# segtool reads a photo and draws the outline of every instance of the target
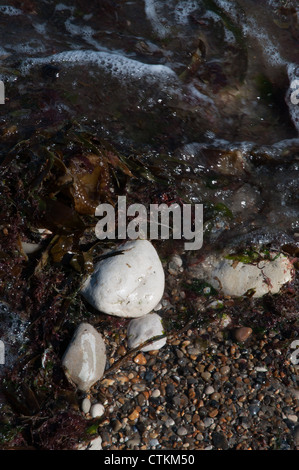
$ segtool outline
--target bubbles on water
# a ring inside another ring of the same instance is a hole
[[[12,367],[15,363],[17,359],[21,354],[28,340],[26,337],[26,331],[30,323],[22,319],[18,313],[14,312],[4,303],[0,302],[0,339],[3,345],[4,351],[4,364],[0,366],[0,377],[4,375],[6,370]]]
[[[17,8],[14,7],[9,5],[1,5],[0,8],[0,14],[2,14],[10,16],[14,16],[21,15],[22,13],[22,11]]]

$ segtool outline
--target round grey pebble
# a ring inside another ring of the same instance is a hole
[[[210,395],[214,393],[215,389],[214,391],[214,388],[210,385],[206,387],[205,392],[206,395]]]
[[[209,427],[214,423],[214,419],[209,417],[207,417],[203,419],[203,424],[204,422],[205,427]]]
[[[168,418],[165,422],[165,426],[169,428],[170,427],[174,426],[175,422],[172,418]]]
[[[187,429],[183,426],[180,426],[177,431],[177,433],[179,436],[183,436],[187,434],[188,433]]]
[[[154,438],[149,441],[149,445],[152,447],[155,447],[159,445],[159,443],[158,439]]]

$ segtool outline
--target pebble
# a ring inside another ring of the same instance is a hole
[[[170,427],[174,426],[175,425],[175,421],[171,418],[168,418],[165,422],[165,426],[169,428]]]
[[[104,341],[100,333],[91,325],[87,323],[81,323],[75,332],[73,337],[62,359],[62,365],[65,371],[67,377],[71,382],[76,384],[79,390],[86,391],[99,380],[100,380],[104,372],[106,365],[106,349]]]
[[[209,427],[214,423],[214,419],[211,417],[207,417],[203,419],[203,424],[204,422],[205,427]]]
[[[78,450],[102,450],[102,438],[99,436],[89,442],[87,445],[86,443],[78,445]]]
[[[214,392],[213,394],[212,392],[211,399],[215,401],[219,401],[221,397],[221,394],[217,392]]]
[[[104,414],[105,410],[104,406],[102,404],[98,403],[91,405],[90,413],[93,419],[94,418],[100,417]]]
[[[91,406],[91,402],[89,398],[84,398],[81,405],[82,412],[86,414],[89,413]]]
[[[186,428],[182,426],[180,426],[177,431],[177,433],[179,436],[183,436],[187,434],[188,432]]]
[[[147,362],[147,360],[145,356],[141,353],[139,353],[136,357],[135,355],[134,361],[136,364],[141,365],[145,365]]]
[[[127,441],[126,444],[127,447],[132,447],[139,446],[140,444],[140,437],[138,434],[136,435],[132,438]]]
[[[207,382],[211,379],[211,373],[207,371],[205,371],[201,373],[201,377]]]
[[[220,371],[221,375],[227,375],[230,371],[230,367],[228,366],[224,366],[222,367],[221,367],[219,371]]]
[[[162,318],[156,313],[150,313],[150,314],[131,320],[128,325],[127,331],[128,343],[128,347],[131,349],[137,347],[146,341],[156,336],[164,335],[164,330],[162,322]],[[144,352],[155,350],[158,350],[163,347],[166,343],[166,336],[145,346],[140,350]]]
[[[278,293],[283,285],[289,282],[293,279],[295,271],[291,262],[285,255],[274,253],[270,254],[272,260],[264,259],[258,263],[254,264],[238,262],[214,255],[207,256],[200,264],[198,263],[190,268],[190,273],[195,277],[207,280],[216,290],[221,291],[224,296],[240,297],[250,290],[254,291],[252,297],[261,297],[266,294],[274,294]],[[270,282],[265,282],[266,278]]]
[[[159,445],[159,443],[158,439],[154,438],[155,439],[151,439],[149,442],[150,447],[155,447]]]
[[[234,336],[236,341],[241,342],[245,342],[251,335],[253,330],[249,327],[238,327],[234,332]]]
[[[206,395],[210,395],[214,393],[215,390],[214,390],[213,386],[210,385],[206,387],[205,392]]]
[[[114,432],[118,432],[122,427],[122,423],[117,419],[113,422],[113,430]]]
[[[132,411],[132,414],[131,412],[129,416],[128,416],[131,421],[134,421],[138,419],[139,417],[139,411],[136,409]]]
[[[147,314],[153,310],[160,301],[164,293],[165,277],[163,268],[157,252],[149,240],[133,240],[120,245],[117,250],[123,250],[122,254],[108,257],[100,261],[95,265],[93,273],[86,280],[81,291],[84,297],[93,307],[101,312],[111,315],[122,317],[139,317]]]
[[[155,391],[154,389],[151,395],[153,398],[158,398],[161,394],[160,390],[159,389],[155,389]]]

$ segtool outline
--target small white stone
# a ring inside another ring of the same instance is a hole
[[[105,410],[104,406],[102,404],[98,403],[92,405],[90,411],[90,413],[93,419],[94,418],[100,417],[104,414]]]
[[[155,389],[155,391],[154,389],[151,395],[153,398],[158,398],[161,394],[160,390],[159,389]]]
[[[286,417],[291,421],[297,423],[298,419],[297,415],[294,414],[290,414]]]
[[[21,243],[23,252],[27,255],[29,255],[37,252],[42,248],[42,244],[37,243],[33,243],[27,242],[22,241]]]
[[[84,398],[81,405],[82,412],[86,414],[89,413],[91,406],[91,402],[89,398]]]
[[[127,328],[128,346],[131,349],[139,346],[139,345],[153,337],[162,335],[164,332],[161,317],[155,313],[151,313],[142,317],[131,320]],[[166,344],[166,337],[149,344],[141,349],[143,352],[160,349],[162,347]]]
[[[178,255],[177,254],[173,256],[171,260],[176,266],[180,268],[181,266],[182,268],[183,263],[182,258]]]
[[[93,326],[87,323],[81,323],[77,329],[62,359],[62,365],[65,371],[67,378],[78,387],[79,390],[86,391],[101,378],[104,372],[106,363],[106,359],[105,344],[102,337]]]
[[[88,444],[81,444],[78,446],[78,450],[102,450],[102,439],[99,435],[98,437],[94,439]]]
[[[93,274],[86,279],[82,290],[82,294],[91,305],[98,310],[106,314],[124,317],[139,317],[145,315],[154,309],[162,297],[164,292],[165,278],[164,271],[158,255],[153,245],[147,240],[133,240],[120,245],[116,251],[123,250],[123,253],[108,257],[96,264]]]
[[[158,311],[162,309],[162,305],[160,301],[153,310],[156,311]]]

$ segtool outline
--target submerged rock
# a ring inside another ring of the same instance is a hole
[[[161,318],[158,314],[154,313],[149,314],[141,317],[130,321],[127,331],[128,343],[128,348],[134,348],[138,346],[153,337],[162,335],[164,332]],[[160,349],[166,344],[166,337],[149,344],[141,349],[143,352]]]
[[[119,247],[122,253],[101,260],[95,267],[93,274],[89,276],[84,285],[82,290],[82,294],[93,307],[102,312],[111,315],[122,317],[139,317],[148,314],[158,303],[163,296],[165,279],[163,267],[156,251],[152,244],[146,240],[133,240],[125,243]]]
[[[278,293],[283,285],[291,281],[294,275],[294,269],[292,264],[288,258],[282,254],[272,253],[269,259],[265,258],[255,262],[247,263],[230,259],[219,259],[218,257],[211,255],[206,258],[201,265],[198,265],[190,271],[192,275],[203,279],[208,282],[216,289],[224,295],[228,295],[234,297],[242,296],[249,292],[254,292],[252,297],[260,297],[269,293],[273,294]]]
[[[95,383],[100,380],[104,372],[106,363],[106,350],[104,341],[100,333],[97,332],[93,326],[87,323],[82,323],[77,329],[66,351],[62,360],[62,365],[65,371],[67,378],[78,387],[79,390],[86,391]]]

